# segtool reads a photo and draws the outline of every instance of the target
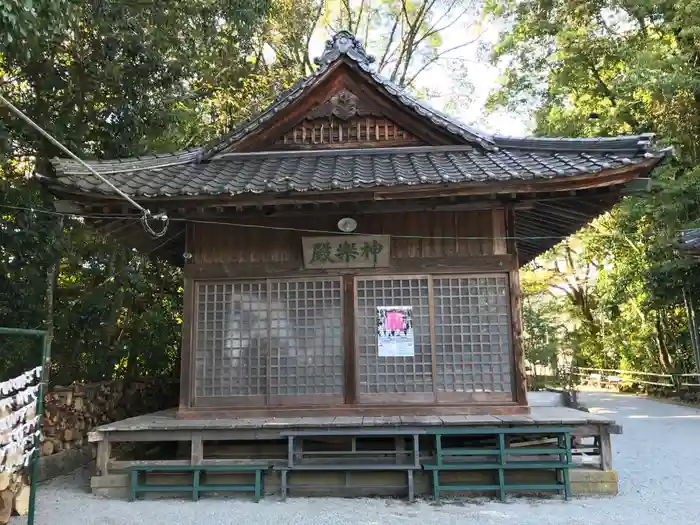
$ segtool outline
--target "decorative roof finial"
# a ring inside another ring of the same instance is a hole
[[[336,60],[343,54],[357,62],[368,65],[374,62],[375,58],[367,53],[361,42],[352,34],[349,31],[341,30],[333,36],[333,38],[326,41],[324,51],[321,56],[314,59],[315,63],[320,66],[327,65]]]

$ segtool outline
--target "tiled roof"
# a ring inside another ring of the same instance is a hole
[[[519,180],[536,180],[596,173],[663,157],[669,150],[652,150],[652,134],[620,137],[587,139],[552,138],[519,138],[492,136],[473,129],[429,107],[379,75],[372,68],[373,58],[367,55],[361,43],[346,31],[341,31],[328,41],[314,73],[280,95],[266,111],[238,126],[227,135],[205,146],[172,154],[89,162],[92,168],[132,196],[153,197],[207,195],[235,195],[245,193],[342,190],[371,187]],[[454,136],[461,145],[376,149],[243,153],[222,153],[307,92],[340,59],[362,71],[385,94]],[[58,179],[49,183],[82,191],[109,194],[113,191],[78,163],[68,159],[53,159]]]
[[[650,152],[644,136],[593,142],[547,139],[503,139],[503,146],[496,151],[484,151],[467,146],[455,146],[249,153],[236,153],[221,155],[207,162],[199,162],[197,152],[170,158],[135,159],[109,163],[99,162],[90,165],[99,172],[109,176],[110,181],[129,195],[147,198],[204,195],[233,195],[270,192],[275,193],[344,190],[362,188],[517,181],[533,181],[597,173],[662,158],[667,150]],[[55,162],[58,184],[85,192],[111,194],[112,190],[78,163],[58,158]]]
[[[700,229],[690,229],[682,232],[681,233],[678,240],[678,244],[681,249],[691,252],[696,252],[700,251]]]

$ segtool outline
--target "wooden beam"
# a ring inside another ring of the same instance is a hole
[[[500,255],[508,253],[506,236],[507,238],[506,223],[506,213],[504,208],[495,208],[492,212],[493,234],[494,238],[493,243],[493,250],[495,255]]]
[[[492,210],[495,206],[501,209],[506,204],[490,202],[468,198],[464,198],[462,202],[453,203],[445,205],[441,204],[441,200],[398,201],[394,202],[388,201],[377,202],[369,201],[360,201],[352,203],[329,203],[323,208],[319,205],[307,204],[281,205],[275,207],[274,213],[265,215],[254,209],[239,211],[232,206],[222,206],[223,211],[219,213],[207,213],[183,216],[184,220],[210,220],[219,221],[230,219],[238,221],[253,220],[268,217],[281,217],[314,216],[325,212],[334,215],[351,215],[356,214],[369,215],[399,213],[406,213],[430,211],[435,212],[454,212]],[[518,210],[521,206],[515,205]]]
[[[434,403],[439,401],[438,395],[437,356],[437,339],[435,318],[436,316],[433,276],[428,276],[428,306],[429,312],[428,316],[430,335],[431,369],[431,378]]]
[[[338,72],[343,63],[338,63],[330,68],[320,79],[316,80],[316,85],[309,89],[300,97],[285,108],[281,110],[271,119],[263,124],[251,134],[244,137],[238,142],[222,150],[231,150],[242,152],[261,151],[293,129],[305,116],[312,109],[328,100],[331,96],[345,87],[345,77]]]
[[[590,214],[580,210],[579,203],[575,202],[563,201],[559,202],[555,201],[544,201],[537,204],[536,209],[559,217],[564,217],[576,220],[590,220]]]
[[[255,263],[246,264],[236,263],[188,264],[184,268],[186,276],[192,279],[202,280],[211,279],[241,279],[267,277],[274,278],[310,276],[411,274],[420,273],[487,273],[507,271],[517,267],[513,254],[487,256],[418,258],[414,259],[393,259],[389,268],[344,269],[306,270],[297,263],[267,263],[263,265]]]
[[[242,408],[230,407],[222,407],[215,409],[193,409],[178,411],[177,418],[188,420],[269,417],[328,417],[351,416],[383,417],[396,416],[408,416],[412,417],[423,416],[458,415],[529,415],[529,407],[512,403],[506,404],[500,402],[488,403],[467,404],[463,403],[434,405],[430,404],[415,404],[407,401],[398,405],[371,405],[353,406],[341,405],[306,407],[308,406],[271,407],[266,409],[259,407]],[[262,432],[258,429],[251,432]],[[235,432],[242,433],[241,429]]]
[[[530,235],[534,236],[551,237],[556,236],[567,237],[582,227],[587,222],[567,222],[563,224],[555,218],[539,216],[529,211],[527,214],[517,215],[517,222],[516,231],[519,236],[524,232],[524,236]]]
[[[346,88],[361,98],[372,101],[385,115],[402,128],[429,145],[454,145],[468,142],[465,139],[461,140],[432,123],[429,119],[418,115],[404,106],[395,102],[383,93],[384,88],[379,86],[373,81],[368,82],[365,74],[361,73],[354,68],[347,68],[345,82]]]

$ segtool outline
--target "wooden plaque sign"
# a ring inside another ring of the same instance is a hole
[[[386,267],[390,266],[390,235],[340,235],[324,237],[302,237],[304,265],[307,269],[343,268],[363,268]]]

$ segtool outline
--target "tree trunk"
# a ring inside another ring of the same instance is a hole
[[[665,332],[662,320],[661,313],[657,310],[655,313],[655,320],[656,338],[659,360],[662,368],[662,372],[666,373],[673,368],[673,362],[668,350],[665,339]]]
[[[128,263],[119,249],[116,246],[112,251],[110,258],[110,262],[107,271],[107,279],[113,277],[114,281],[112,284],[114,290],[114,294],[109,315],[105,321],[103,332],[103,338],[104,344],[110,356],[112,355],[118,333],[117,327],[117,323],[124,300],[124,292],[121,286],[122,274],[125,268]],[[106,358],[103,363],[102,374],[103,377],[110,377],[112,373],[114,365],[111,358]]]
[[[686,288],[683,288],[683,294],[688,324],[688,328],[693,352],[694,364],[694,370],[700,374],[700,343],[698,340],[698,332],[697,321],[695,313],[695,307],[692,295]]]

